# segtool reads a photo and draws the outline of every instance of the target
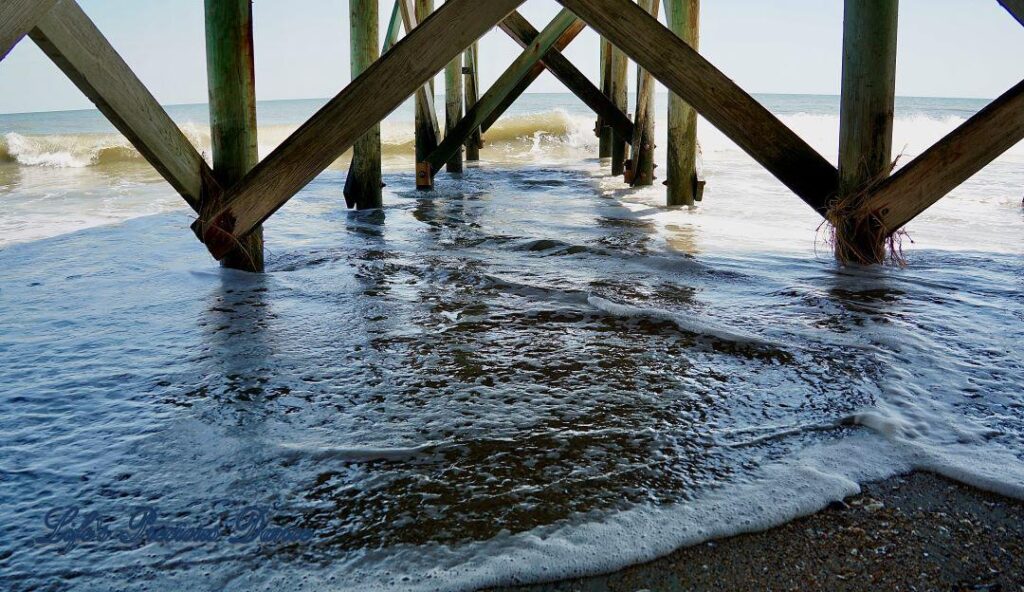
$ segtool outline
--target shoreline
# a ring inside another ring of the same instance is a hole
[[[537,585],[491,589],[495,592],[634,592],[646,590],[656,592],[719,590],[935,590],[1024,592],[1024,502],[982,491],[930,473],[917,472],[863,485],[862,492],[814,514],[759,533],[744,534],[681,549],[665,557],[609,574]]]

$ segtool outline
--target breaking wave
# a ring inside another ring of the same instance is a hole
[[[36,135],[11,132],[0,137],[0,161],[30,167],[73,168],[98,167],[128,163],[144,163],[143,157],[122,135],[115,133],[99,133]],[[509,116],[497,122],[486,134],[487,145],[505,152],[520,149],[542,148],[554,145],[564,148],[586,148],[595,143],[587,138],[593,125],[593,119],[574,116],[560,110],[543,113]],[[387,157],[414,157],[414,125],[410,122],[397,122],[385,121],[382,125],[382,152]],[[296,129],[297,125],[262,126],[258,133],[261,155],[265,155],[278,146]],[[205,155],[210,155],[210,135],[208,127],[188,124],[181,129],[197,149]]]
[[[27,166],[62,168],[98,167],[145,161],[120,133],[104,133],[43,135],[25,135],[18,133],[8,133],[0,139],[0,161]],[[485,144],[498,155],[518,154],[543,155],[577,151],[582,159],[596,150],[597,140],[593,133],[594,118],[559,110],[521,114],[503,117],[485,135]],[[895,152],[906,157],[917,155],[965,121],[963,117],[949,115],[939,116],[918,113],[896,119],[894,145]],[[798,113],[782,116],[782,120],[822,154],[832,159],[838,145],[839,121],[836,115]],[[414,158],[414,127],[412,122],[386,120],[382,125],[382,153],[387,158]],[[719,131],[702,121],[701,143],[704,154],[738,152],[739,148]],[[298,125],[272,125],[259,128],[260,153],[263,157],[278,146],[296,129]],[[207,127],[188,123],[182,129],[191,142],[205,155],[210,154],[210,135]],[[1024,142],[1008,151],[1004,157],[1024,161]],[[665,122],[659,120],[658,135],[664,138]]]

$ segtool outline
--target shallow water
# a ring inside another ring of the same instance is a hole
[[[923,467],[1011,495],[1024,496],[1024,366],[1018,348],[1024,336],[1024,217],[1016,200],[1024,179],[1014,158],[998,162],[913,226],[909,268],[838,268],[817,236],[816,216],[740,153],[705,145],[709,195],[698,210],[661,208],[661,189],[624,190],[575,144],[536,137],[492,147],[461,179],[439,178],[437,193],[419,193],[404,166],[388,172],[385,210],[349,213],[340,197],[344,170],[328,170],[268,223],[268,273],[258,277],[217,268],[187,230],[191,217],[180,209],[46,238],[0,248],[0,477],[0,577],[9,590],[222,589],[454,590],[608,570],[665,553],[682,544],[779,523],[857,490],[856,482]],[[211,527],[251,502],[271,507],[275,526],[312,529],[314,541],[297,543],[83,543],[72,548],[39,543],[48,509],[74,505],[122,528],[132,507],[154,506],[162,520]],[[70,177],[101,196],[105,177],[143,208],[175,197],[136,168],[48,169],[18,165],[16,174],[49,178],[58,193]],[[24,185],[14,184],[2,200],[24,199]],[[84,190],[67,199],[89,204]],[[41,198],[59,211],[75,208]]]

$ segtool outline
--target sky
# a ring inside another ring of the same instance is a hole
[[[838,94],[840,86],[843,0],[704,0],[702,7],[701,53],[750,93]],[[993,0],[901,0],[897,94],[904,96],[972,97],[993,98],[1024,78],[1024,29]],[[341,90],[349,79],[348,0],[254,0],[257,99],[265,100],[331,97]],[[205,103],[207,93],[204,63],[203,0],[78,0],[81,5],[162,104]],[[90,108],[91,104],[27,38],[0,65],[0,114]],[[520,48],[498,29],[481,40],[481,83],[485,89],[520,52]],[[587,29],[564,53],[593,80],[598,76],[599,47],[597,35]],[[520,11],[540,30],[561,8],[554,0],[528,0]],[[547,73],[533,85],[530,92],[564,92],[562,85]],[[380,0],[382,36],[391,7],[391,0]]]

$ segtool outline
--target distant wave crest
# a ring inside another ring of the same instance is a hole
[[[115,165],[143,161],[142,157],[121,135],[114,133],[27,135],[12,132],[0,137],[0,163],[16,163],[22,166],[73,168]],[[485,133],[486,145],[505,154],[543,157],[556,151],[564,157],[578,151],[584,157],[596,151],[597,141],[593,133],[594,117],[568,113],[560,108],[549,111],[505,116]],[[964,122],[963,118],[952,116],[932,116],[919,113],[897,118],[894,142],[896,152],[912,158]],[[782,116],[782,121],[823,154],[834,154],[838,145],[839,123],[837,115],[796,113]],[[381,126],[382,150],[385,157],[414,158],[414,127],[412,122],[385,120]],[[258,133],[261,158],[268,154],[294,132],[298,125],[260,126]],[[703,153],[738,152],[739,148],[719,131],[702,121],[700,135]],[[187,123],[181,129],[203,155],[210,154],[210,136],[208,127]],[[1006,156],[1016,160],[1024,157],[1024,142],[1008,151]],[[658,136],[664,138],[665,122],[658,120]]]
[[[0,161],[17,163],[23,166],[35,166],[59,168],[76,168],[114,164],[122,162],[142,161],[142,157],[122,136],[114,134],[91,134],[34,136],[8,132],[0,141]]]
[[[102,133],[33,135],[10,132],[0,137],[0,163],[16,163],[22,166],[68,168],[98,167],[145,161],[142,156],[120,133]],[[550,112],[509,116],[500,120],[486,134],[487,145],[513,149],[520,145],[527,148],[534,146],[543,138],[545,144],[556,144],[563,147],[582,147],[588,142],[583,131],[594,123],[589,118],[575,117],[556,109]],[[382,126],[382,151],[387,156],[412,156],[414,152],[414,131],[412,122],[385,122]],[[264,156],[285,140],[298,127],[293,125],[262,126],[258,132],[261,156]],[[188,123],[181,129],[202,154],[210,153],[210,136],[208,128]]]

